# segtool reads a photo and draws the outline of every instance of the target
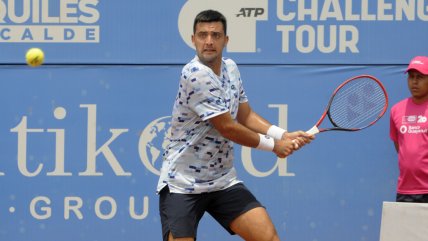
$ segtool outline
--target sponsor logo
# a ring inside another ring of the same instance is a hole
[[[427,121],[427,117],[423,116],[418,116],[418,120],[417,123],[426,123]]]
[[[424,65],[424,63],[420,60],[415,60],[411,62],[411,64],[420,65]]]
[[[238,14],[236,14],[236,17],[254,17],[261,16],[263,15],[265,11],[264,8],[241,8]]]
[[[97,104],[81,104],[79,107],[87,112],[86,121],[88,124],[85,131],[86,135],[81,136],[86,144],[86,160],[79,160],[86,164],[86,170],[75,171],[67,169],[66,163],[71,161],[66,155],[66,133],[68,133],[65,128],[32,128],[32,118],[28,116],[22,116],[18,124],[10,129],[10,133],[15,133],[17,138],[17,164],[18,170],[21,175],[26,177],[47,176],[103,176],[107,170],[99,167],[99,163],[103,161],[109,166],[116,176],[132,176],[134,172],[122,164],[127,163],[115,149],[115,143],[128,136],[130,129],[126,128],[109,128],[110,136],[99,144],[100,139],[96,136],[103,134],[97,130]],[[171,134],[171,116],[163,116],[152,121],[147,125],[143,129],[139,136],[138,143],[138,148],[139,160],[147,170],[155,175],[159,175],[162,162],[162,152],[169,143],[169,137]],[[51,135],[54,133],[55,145],[50,147],[52,153],[55,153],[55,160],[51,160],[54,165],[53,170],[48,171],[46,163],[39,163],[35,169],[32,167],[34,163],[28,156],[29,150],[34,143],[33,135]],[[294,173],[288,173],[287,170],[286,158],[277,158],[277,161],[270,171],[266,172],[260,171],[255,168],[252,159],[251,148],[242,147],[242,161],[246,170],[252,175],[258,177],[265,177],[271,175],[276,171],[278,176],[294,176]],[[277,105],[269,105],[269,108],[278,109],[278,114],[279,120],[278,125],[287,130],[287,105]],[[53,115],[56,120],[60,121],[67,118],[67,109],[59,106],[53,110]],[[0,177],[8,174],[0,170]]]
[[[53,1],[36,1],[0,0],[0,42],[31,43],[35,42],[60,43],[98,43],[100,40],[100,28],[98,22],[100,18],[100,14],[97,8],[99,0],[81,0],[69,1],[65,0]]]
[[[417,117],[415,116],[403,116],[402,118],[402,122],[403,124],[407,124],[416,123]]]
[[[428,129],[424,128],[420,126],[416,126],[408,125],[410,126],[402,125],[400,128],[400,132],[403,134],[424,134],[428,133]]]
[[[420,115],[416,116],[417,115],[413,115],[411,116],[403,116],[402,119],[402,124],[407,124],[422,123],[426,123],[427,121],[427,117],[425,116]]]

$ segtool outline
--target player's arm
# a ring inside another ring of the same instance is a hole
[[[267,134],[268,129],[272,126],[272,124],[252,110],[248,102],[243,102],[245,103],[240,103],[237,116],[237,121],[241,124],[257,133]]]
[[[276,131],[282,133],[282,135],[276,135],[276,139],[290,140],[294,140],[300,148],[301,147],[309,142],[314,139],[314,135],[310,135],[303,131],[287,132],[273,125],[265,119],[252,110],[248,102],[240,103],[237,118],[238,122],[243,125],[257,133],[268,134],[271,136],[274,136],[270,133],[272,129],[269,131],[270,128],[276,128],[275,132]]]
[[[243,125],[233,120],[229,112],[227,112],[210,119],[211,123],[220,134],[224,137],[238,144],[254,148],[258,146],[259,140],[259,136],[256,132],[252,131]]]
[[[214,117],[209,119],[210,122],[219,133],[224,137],[238,144],[249,147],[256,148],[260,148],[260,143],[263,141],[258,133],[255,132],[241,124],[233,120],[229,112],[227,112]],[[291,154],[294,150],[294,143],[290,140],[274,140],[273,148],[272,150],[278,157],[283,158]]]

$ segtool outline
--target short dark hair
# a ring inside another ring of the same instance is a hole
[[[197,15],[194,20],[193,31],[194,34],[196,31],[196,26],[198,23],[207,22],[220,22],[223,24],[224,32],[226,35],[227,33],[227,22],[225,16],[219,12],[215,10],[204,10]]]

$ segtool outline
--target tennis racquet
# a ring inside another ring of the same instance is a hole
[[[374,77],[369,75],[359,75],[347,80],[335,89],[331,96],[328,104],[324,112],[318,122],[306,133],[313,134],[328,131],[359,131],[375,124],[386,112],[388,105],[388,98],[386,90],[380,81]],[[327,128],[320,128],[321,123],[323,122],[327,115],[333,127]]]

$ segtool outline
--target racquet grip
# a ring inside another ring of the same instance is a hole
[[[315,134],[319,133],[320,131],[316,125],[314,126],[310,129],[307,131],[306,132],[306,133],[314,135]]]

